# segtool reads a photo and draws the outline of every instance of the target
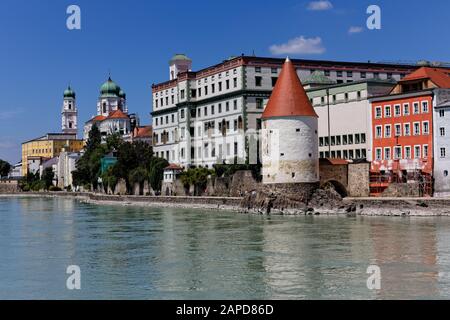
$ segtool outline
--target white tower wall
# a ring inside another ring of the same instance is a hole
[[[318,118],[307,116],[303,117],[294,117],[272,118],[263,121],[262,144],[262,166],[263,184],[319,183],[318,130]]]
[[[77,132],[77,116],[78,112],[77,111],[76,102],[75,98],[64,98],[62,110],[61,114],[62,118],[62,132],[65,133],[72,134],[76,134]]]

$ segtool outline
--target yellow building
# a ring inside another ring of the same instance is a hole
[[[53,133],[48,133],[50,134],[22,143],[22,174],[23,176],[27,175],[29,167],[29,158],[34,159],[50,159],[59,155],[62,151],[71,152],[77,152],[83,149],[84,145],[83,140],[78,140],[75,134]]]

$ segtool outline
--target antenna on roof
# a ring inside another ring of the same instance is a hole
[[[257,56],[255,54],[255,50],[253,48],[252,55],[253,57]]]

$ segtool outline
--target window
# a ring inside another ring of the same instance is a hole
[[[260,87],[262,86],[262,77],[258,76],[256,76],[255,79],[255,86]]]
[[[255,67],[255,72],[257,73],[261,73],[261,67]]]
[[[422,113],[427,113],[429,112],[429,108],[428,101],[422,101]]]
[[[201,108],[198,108],[197,113],[198,117],[201,117]]]
[[[423,157],[426,158],[428,157],[428,145],[423,145]]]
[[[347,73],[347,77],[351,77],[349,78],[353,77],[353,72],[352,71],[348,71]]]
[[[440,156],[441,158],[445,158],[446,156],[446,148],[440,148]]]
[[[329,77],[330,75],[330,70],[325,70],[324,72],[325,76]]]
[[[343,72],[341,71],[337,71],[337,77],[342,77],[343,76]]]
[[[205,85],[204,90],[205,95],[208,95],[208,87],[206,86]]]
[[[343,135],[343,145],[347,145],[347,135]],[[380,136],[381,138],[381,135]]]
[[[335,146],[336,144],[336,138],[337,137],[333,136],[331,138],[331,146]],[[299,128],[298,130],[300,130]]]
[[[385,125],[385,138],[390,138],[391,136],[391,125]]]
[[[256,108],[259,109],[263,109],[263,99],[259,98],[256,98]]]
[[[181,99],[184,99],[185,97],[185,91],[183,88],[180,93]]]
[[[410,114],[410,112],[409,103],[407,103],[403,105],[403,112],[404,116],[406,116]]]
[[[445,136],[445,129],[446,128],[442,127],[440,129],[440,136]]]
[[[428,121],[424,121],[422,124],[422,130],[424,135],[430,134],[429,133],[429,123]]]
[[[419,146],[414,146],[414,158],[416,159],[420,159],[421,157],[421,147]]]
[[[273,77],[271,78],[272,86],[273,88],[275,86],[278,79],[277,77]]]
[[[406,136],[410,136],[411,134],[410,125],[409,123],[405,123],[404,126],[404,135]]]
[[[382,116],[382,108],[380,107],[376,107],[375,110],[375,118],[381,118]]]
[[[227,100],[226,105],[226,112],[230,111],[229,110],[229,103]]]
[[[182,119],[186,118],[185,117],[185,111],[183,108],[180,113],[181,120]]]
[[[363,133],[361,135],[361,142],[362,144],[366,143],[366,135],[367,134]]]
[[[353,135],[348,135],[348,144],[351,145],[353,144]]]
[[[449,174],[449,171],[447,170],[444,171],[444,175],[446,178]]]
[[[374,78],[377,79],[379,78],[379,73],[378,72],[374,72],[373,75]]]
[[[395,124],[395,136],[397,137],[401,136],[401,130],[402,132],[401,125],[402,124]]]
[[[354,159],[354,150],[349,150],[349,159]]]
[[[271,68],[271,73],[273,74],[277,74],[278,73],[278,69],[276,68]]]
[[[411,159],[411,147],[409,146],[405,146],[405,159]]]
[[[222,82],[219,82],[218,84],[219,88],[219,92],[222,91]]]
[[[218,105],[218,113],[222,113],[222,105],[220,102]]]
[[[158,126],[158,118],[156,118],[155,121],[156,122],[156,126]]]
[[[402,151],[401,147],[394,147],[394,159],[397,160],[401,159],[402,155]]]
[[[227,90],[230,89],[230,81],[228,80],[226,80],[226,88]]]
[[[400,117],[401,115],[401,106],[399,105],[395,105],[394,108],[394,113],[395,117]]]
[[[445,117],[445,111],[444,110],[440,110],[439,112],[439,116],[441,117]]]
[[[237,110],[237,100],[234,100],[233,102],[234,110]]]
[[[208,108],[206,107],[204,107],[204,116],[207,116],[208,114]]]
[[[391,106],[385,106],[385,117],[391,117]]]
[[[360,135],[359,134],[355,134],[355,144],[360,144]]]
[[[173,94],[171,97],[171,103],[174,104],[175,103],[174,96]]]
[[[237,88],[237,78],[233,78],[233,84],[234,88]]]
[[[339,145],[337,146],[341,145],[341,136],[336,136],[336,145]]]
[[[389,147],[385,148],[384,149],[384,159],[387,160],[391,160],[391,148]]]
[[[343,155],[344,159],[348,159],[348,150],[344,150],[343,153]],[[381,159],[381,148],[380,150],[380,161]]]
[[[365,79],[367,76],[366,72],[361,72],[360,74],[361,78]]]
[[[414,114],[418,114],[420,113],[419,104],[420,103],[416,102],[413,104],[413,112]]]
[[[174,123],[175,121],[174,114],[172,114],[171,117],[171,122]]]
[[[413,133],[415,135],[420,135],[420,123],[418,122],[416,122],[412,125],[414,126]]]
[[[319,139],[319,145],[320,147],[324,146],[324,139],[325,138],[321,137]]]
[[[376,126],[375,137],[378,138],[382,138],[382,126]]]
[[[195,89],[191,89],[191,96],[192,98],[196,98],[196,90]]]
[[[211,105],[211,114],[214,115],[215,113],[215,106],[213,105]]]

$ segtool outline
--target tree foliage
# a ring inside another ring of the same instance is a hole
[[[9,173],[11,169],[11,165],[6,161],[0,159],[0,177],[3,177],[8,176]]]
[[[163,173],[164,169],[165,168],[169,165],[168,161],[162,158],[158,158],[154,157],[150,163],[149,170],[149,182],[153,190],[157,191],[161,191],[163,177]]]
[[[194,195],[201,195],[204,191],[206,189],[207,181],[208,176],[215,175],[215,171],[205,168],[192,168],[182,173],[180,178],[185,188],[190,188],[190,186],[194,186]]]

